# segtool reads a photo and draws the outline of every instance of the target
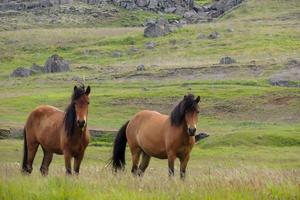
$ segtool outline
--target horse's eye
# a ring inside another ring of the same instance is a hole
[[[86,103],[89,104],[90,104],[90,102]]]
[[[199,114],[201,112],[197,110],[196,113]]]

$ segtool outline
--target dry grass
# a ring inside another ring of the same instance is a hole
[[[300,194],[300,170],[275,170],[251,167],[229,168],[217,167],[207,168],[197,167],[191,169],[187,179],[182,182],[178,177],[168,178],[166,174],[166,170],[158,168],[150,168],[143,178],[136,178],[132,177],[128,170],[124,173],[113,175],[109,169],[103,169],[103,166],[90,166],[82,168],[82,174],[78,177],[64,177],[62,166],[52,165],[51,174],[47,178],[43,178],[36,172],[32,175],[28,177],[19,174],[19,165],[15,164],[0,165],[1,174],[0,193],[0,199],[31,199],[33,195],[37,199],[59,199],[63,197],[66,199],[298,199]],[[18,192],[13,195],[12,191],[16,191],[15,186]]]

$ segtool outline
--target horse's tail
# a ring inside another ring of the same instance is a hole
[[[112,160],[112,166],[115,171],[119,170],[120,169],[124,169],[125,165],[125,153],[127,140],[126,135],[126,129],[129,122],[128,120],[119,130],[117,135],[114,141],[113,153]]]
[[[27,171],[27,167],[28,151],[27,143],[26,134],[26,130],[24,127],[23,132],[24,141],[23,154],[22,169],[23,172]]]

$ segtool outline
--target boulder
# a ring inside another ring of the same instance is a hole
[[[160,37],[165,35],[169,33],[170,33],[170,25],[167,20],[161,18],[153,23],[147,23],[147,27],[144,30],[144,36],[147,37]]]
[[[196,23],[200,18],[200,17],[196,11],[195,10],[191,10],[186,12],[183,14],[183,16],[187,21],[189,23]]]
[[[145,70],[145,66],[142,64],[141,64],[137,66],[137,71],[144,71]]]
[[[70,69],[68,62],[63,59],[63,58],[56,54],[55,54],[51,56],[50,56],[46,62],[44,68],[45,73],[49,73],[64,72],[69,71]]]
[[[31,75],[32,73],[32,71],[26,68],[23,67],[19,67],[17,68],[11,73],[11,77],[27,77]]]
[[[231,64],[236,63],[235,59],[234,59],[230,57],[227,56],[222,58],[221,57],[220,64]]]

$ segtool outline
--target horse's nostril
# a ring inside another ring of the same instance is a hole
[[[77,122],[79,127],[81,128],[84,127],[85,123],[85,120],[78,120]]]

